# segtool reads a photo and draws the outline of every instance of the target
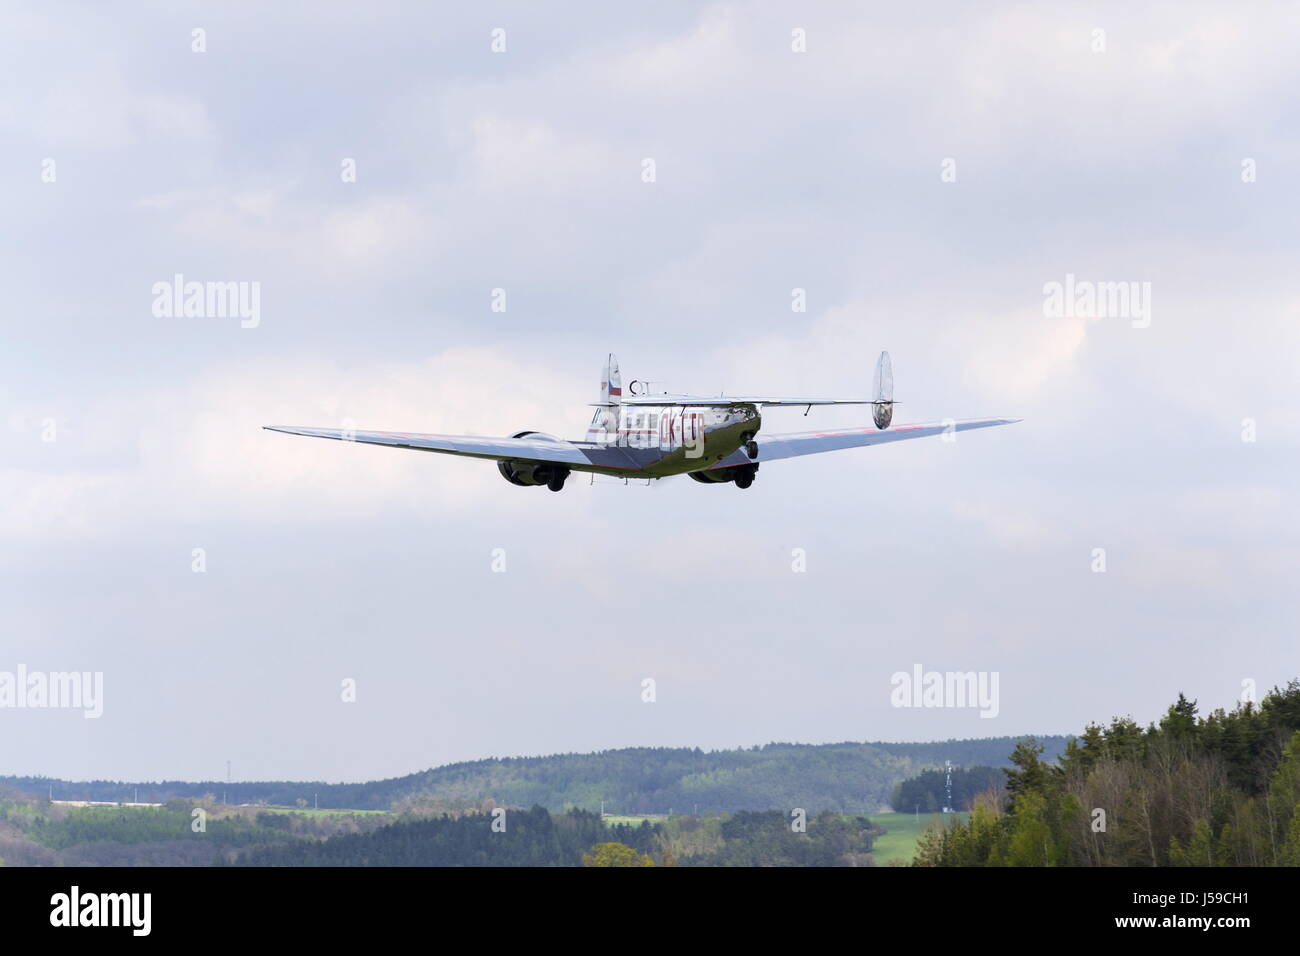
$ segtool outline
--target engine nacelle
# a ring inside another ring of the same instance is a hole
[[[503,461],[498,461],[497,466],[501,475],[510,483],[517,486],[533,486],[545,484],[549,478],[549,472],[544,476],[538,473],[545,470],[545,466],[525,462]]]
[[[539,462],[504,460],[497,462],[499,473],[510,483],[517,486],[531,486],[546,485],[551,479],[555,470],[554,466]],[[513,438],[523,438],[533,436],[544,439],[558,441],[554,436],[536,431],[522,431],[511,436]]]
[[[713,470],[694,471],[687,473],[689,477],[697,482],[706,484],[727,482],[734,479],[734,476],[725,474],[731,469],[715,469]]]
[[[759,467],[757,463],[749,465],[742,465],[689,472],[688,476],[697,482],[708,484],[733,482],[739,478],[743,481],[747,480],[751,482]]]

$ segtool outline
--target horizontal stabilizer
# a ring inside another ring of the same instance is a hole
[[[795,406],[864,405],[874,404],[869,400],[850,400],[814,398],[759,396],[728,396],[704,397],[673,395],[651,395],[625,398],[621,404],[626,405],[699,407],[704,406],[724,407],[745,405],[766,406]]]

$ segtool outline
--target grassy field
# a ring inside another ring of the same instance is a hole
[[[623,824],[638,826],[647,819],[652,825],[667,819],[667,815],[625,815],[605,814],[604,821],[608,827]]]
[[[938,813],[917,815],[908,813],[886,813],[868,814],[869,819],[885,828],[887,832],[874,842],[873,852],[877,865],[882,866],[894,863],[910,863],[922,832],[933,822],[958,818],[965,821],[969,813],[947,814]],[[638,826],[644,820],[648,820],[653,824],[667,818],[660,815],[619,815],[609,814],[604,818],[607,825],[627,824]]]
[[[887,833],[874,842],[873,852],[877,865],[887,865],[894,861],[909,863],[914,855],[916,846],[924,829],[932,822],[957,818],[964,820],[970,815],[964,812],[956,814],[923,814],[918,817],[909,813],[888,813],[870,814],[869,818],[886,829]]]

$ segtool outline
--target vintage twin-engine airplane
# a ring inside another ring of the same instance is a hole
[[[584,441],[564,441],[544,433],[523,430],[507,438],[495,438],[286,426],[263,426],[272,431],[495,460],[502,477],[516,486],[544,485],[559,492],[572,471],[628,478],[656,479],[685,473],[701,484],[732,482],[739,488],[749,488],[762,462],[1012,423],[1018,419],[978,419],[892,426],[893,378],[888,352],[882,352],[877,363],[872,400],[847,400],[758,396],[698,397],[649,393],[646,385],[633,381],[624,396],[617,360],[610,354],[602,378],[600,400]],[[759,407],[780,406],[806,407],[844,404],[872,405],[874,426],[769,435],[758,441],[762,420]]]

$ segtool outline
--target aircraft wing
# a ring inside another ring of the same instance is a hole
[[[780,434],[760,433],[757,437],[759,453],[756,461],[761,462],[791,458],[849,448],[875,445],[939,435],[951,430],[957,432],[1014,423],[1020,419],[996,419],[990,418],[934,423],[900,425],[884,429],[869,426]],[[721,468],[750,463],[750,459],[742,452],[736,452],[710,468]]]
[[[316,437],[494,460],[523,460],[562,464],[581,470],[593,467],[606,468],[636,468],[636,461],[621,448],[601,446],[590,443],[575,443],[538,435],[526,437],[506,438],[446,435],[291,426],[262,426],[268,430],[310,437]]]

